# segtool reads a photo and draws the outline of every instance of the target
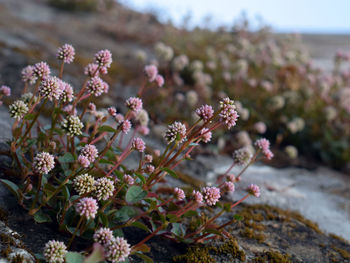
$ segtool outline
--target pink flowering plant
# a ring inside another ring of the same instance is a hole
[[[259,157],[272,158],[269,141],[261,138],[255,142],[256,149],[244,148],[237,150],[233,155],[233,163],[223,176],[218,178],[217,184],[199,189],[184,190],[178,187],[172,189],[163,184],[168,176],[177,177],[176,169],[180,163],[189,158],[192,151],[201,144],[210,142],[213,131],[220,129],[229,129],[235,126],[239,116],[234,101],[227,97],[221,100],[215,110],[213,106],[203,105],[194,111],[198,118],[193,125],[178,121],[169,124],[165,136],[165,149],[161,151],[148,148],[142,136],[149,134],[146,118],[147,114],[142,98],[143,91],[153,86],[158,87],[164,86],[164,79],[153,65],[145,67],[145,85],[141,86],[137,96],[126,99],[124,111],[118,112],[115,107],[109,107],[107,111],[98,111],[93,101],[97,97],[108,92],[109,86],[103,79],[112,63],[112,54],[107,50],[100,51],[94,56],[94,61],[85,68],[86,79],[80,89],[75,89],[64,80],[64,67],[73,62],[75,54],[74,48],[67,44],[58,49],[57,57],[60,63],[58,76],[53,76],[48,63],[41,62],[23,69],[22,75],[25,86],[23,96],[9,106],[9,113],[14,119],[12,130],[11,153],[20,177],[0,180],[17,196],[19,202],[38,223],[57,221],[60,231],[69,233],[72,239],[66,244],[56,240],[49,241],[45,246],[43,256],[47,262],[63,262],[68,259],[69,250],[77,238],[90,240],[93,250],[103,250],[100,259],[115,263],[127,261],[129,256],[134,255],[149,260],[145,253],[150,252],[146,242],[157,235],[180,242],[195,243],[230,235],[224,228],[235,220],[219,224],[215,220],[225,212],[229,212],[236,206],[250,196],[260,197],[259,187],[253,184],[247,187],[247,194],[234,202],[223,201],[222,197],[227,193],[235,191],[235,185],[249,165]],[[135,244],[131,244],[121,235],[126,227],[136,227],[145,231],[144,239]],[[133,154],[138,156],[138,165],[134,168],[128,168],[124,161]],[[242,166],[242,171],[236,176],[229,173],[234,165]],[[48,121],[40,117],[45,110],[50,112],[51,119]],[[6,96],[11,94],[5,86],[0,91]],[[205,220],[200,214],[206,213],[209,219]],[[215,206],[214,214],[209,212]]]

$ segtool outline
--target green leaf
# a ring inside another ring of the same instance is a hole
[[[111,161],[104,159],[100,159],[99,162],[101,164],[115,164],[113,163],[115,162]]]
[[[183,215],[186,217],[191,217],[198,216],[198,213],[195,211],[191,210],[187,212]]]
[[[173,223],[172,226],[171,232],[178,236],[182,237],[184,236],[186,231],[185,230],[184,225],[180,223]]]
[[[135,255],[141,258],[144,262],[149,263],[154,263],[154,261],[149,257],[145,255],[140,253],[136,253]]]
[[[125,199],[128,203],[135,203],[141,200],[147,196],[147,192],[142,189],[141,187],[137,186],[131,186],[128,190],[126,194]]]
[[[142,174],[138,173],[135,173],[136,176],[141,180],[142,184],[142,185],[146,183],[146,179],[145,178]]]
[[[178,177],[176,173],[172,170],[170,168],[164,167],[159,170],[167,172],[170,176],[171,176],[177,179]]]
[[[35,114],[33,113],[29,114],[28,114],[23,118],[26,120],[33,120],[35,116]]]
[[[175,223],[178,219],[178,217],[174,214],[168,214],[167,216],[169,220],[170,223]]]
[[[124,222],[135,216],[137,213],[134,209],[134,208],[128,206],[124,206],[114,214],[115,219],[118,221]]]
[[[62,156],[58,158],[60,163],[71,163],[75,161],[74,156],[70,153],[68,152],[66,153]]]
[[[138,228],[139,228],[146,231],[147,232],[151,232],[147,226],[140,222],[136,221],[137,222],[134,222],[130,225]]]
[[[45,214],[40,210],[39,212],[38,210],[38,212],[34,214],[34,218],[35,222],[39,223],[52,222],[52,220],[49,215]]]
[[[65,256],[66,262],[67,263],[83,263],[84,259],[84,258],[80,253],[76,252],[68,252],[68,254],[67,252]]]
[[[16,197],[18,200],[19,198],[19,193],[18,191],[19,189],[17,185],[10,181],[5,179],[0,179],[0,182],[4,184]]]
[[[99,218],[102,224],[106,227],[108,227],[109,224],[107,215],[104,213],[100,213],[99,216]]]
[[[214,234],[220,236],[222,235],[221,232],[215,229],[211,228],[208,228],[203,231],[209,233]]]
[[[65,198],[65,200],[69,200],[70,198],[70,193],[68,188],[65,184],[63,188],[62,187],[62,192]]]
[[[106,125],[101,126],[98,130],[100,132],[115,132],[116,130],[110,126]]]

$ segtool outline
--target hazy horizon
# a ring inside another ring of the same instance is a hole
[[[254,29],[261,21],[265,24],[271,26],[274,31],[278,33],[288,33],[329,34],[350,34],[350,16],[347,14],[350,9],[350,1],[342,0],[310,0],[306,1],[300,0],[290,1],[280,0],[264,0],[266,1],[252,0],[237,1],[229,0],[218,0],[214,2],[207,0],[120,0],[118,1],[129,6],[139,11],[155,11],[163,23],[170,19],[175,25],[180,26],[185,16],[191,15],[191,19],[189,25],[191,27],[204,25],[205,17],[211,16],[212,20],[209,26],[214,27],[222,25],[229,26],[244,12],[252,23]]]

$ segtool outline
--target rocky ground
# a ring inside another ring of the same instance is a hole
[[[233,236],[232,240],[218,241],[205,246],[190,247],[157,238],[151,241],[152,256],[157,263],[174,262],[350,262],[350,177],[322,167],[312,170],[308,170],[294,167],[279,169],[259,164],[249,168],[232,196],[226,196],[227,200],[236,200],[243,195],[243,189],[249,184],[254,182],[261,186],[262,194],[260,199],[250,198],[232,214],[222,220],[231,220],[234,214],[242,215],[243,219],[232,224],[228,230]],[[74,84],[80,81],[76,76],[82,72],[83,67],[96,51],[103,48],[111,49],[115,62],[111,73],[113,80],[112,95],[104,99],[108,102],[116,103],[120,92],[125,97],[132,93],[132,88],[123,86],[123,80],[112,76],[121,75],[126,78],[125,67],[136,67],[133,55],[138,48],[150,51],[158,36],[164,33],[164,28],[153,16],[140,14],[120,7],[102,12],[92,16],[84,12],[72,13],[55,9],[45,4],[45,0],[0,0],[0,83],[6,83],[13,88],[14,97],[18,96],[22,87],[19,75],[21,68],[41,60],[51,61],[56,48],[64,42],[68,42],[79,48],[78,65],[70,68],[68,77],[70,82]],[[0,247],[1,255],[0,262],[6,262],[4,258],[26,259],[32,261],[31,255],[23,251],[23,246],[35,253],[40,252],[45,243],[52,238],[67,239],[65,235],[56,232],[57,226],[37,224],[17,205],[15,200],[1,184],[0,189]],[[214,183],[216,178],[226,170],[231,161],[229,157],[198,154],[193,161],[183,165],[180,169],[182,181],[171,179],[167,183],[174,186],[188,183],[198,185]],[[349,47],[348,37],[344,36],[323,37],[319,36],[304,36],[316,63],[320,63],[327,71],[331,61],[332,45],[343,49]],[[11,121],[4,106],[0,107],[0,142],[10,138]],[[0,178],[11,168],[11,159],[5,155],[0,154]],[[132,229],[126,233],[131,242],[136,242],[143,234]],[[159,139],[147,139],[148,144],[160,148]],[[0,153],[7,151],[5,145],[0,144]],[[15,256],[10,253],[16,253],[23,256]],[[12,228],[17,234],[12,232],[8,227]]]

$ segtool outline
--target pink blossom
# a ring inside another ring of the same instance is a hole
[[[118,123],[122,123],[124,120],[124,116],[122,114],[118,113],[114,116],[116,122]]]
[[[78,161],[81,166],[85,168],[89,167],[90,163],[90,162],[87,157],[83,155],[79,155],[78,157]]]
[[[86,198],[82,198],[76,205],[75,208],[77,213],[81,216],[85,216],[87,220],[88,219],[95,218],[96,215],[98,210],[98,206],[97,202],[94,198],[88,197],[84,197]]]
[[[145,148],[146,148],[145,143],[141,138],[137,137],[138,138],[134,138],[132,142],[132,148],[138,151],[139,152],[144,152]]]
[[[84,69],[84,74],[90,77],[100,76],[99,75],[98,65],[94,63],[91,63],[87,65]]]
[[[229,192],[233,192],[235,191],[235,187],[234,183],[230,182],[225,182],[223,186],[223,187],[225,190],[225,191]]]
[[[95,145],[87,144],[82,149],[80,154],[86,157],[89,161],[90,162],[94,162],[95,160],[98,156],[98,151]]]
[[[124,181],[129,185],[133,185],[135,182],[134,178],[130,175],[126,174],[124,176]]]
[[[104,248],[105,248],[105,256],[107,260],[113,263],[116,263],[124,261],[130,254],[131,250],[130,246],[127,242],[123,237],[115,237],[106,244]]]
[[[146,165],[146,170],[145,168],[146,173],[150,174],[154,172],[155,168],[153,165]]]
[[[265,123],[263,122],[258,122],[254,124],[254,128],[259,134],[263,134],[265,133],[267,128]]]
[[[195,110],[197,111],[195,111],[198,116],[205,121],[207,121],[211,118],[213,117],[214,111],[212,107],[213,106],[207,105],[203,105],[199,108]]]
[[[93,238],[94,242],[96,242],[102,245],[104,245],[109,242],[114,238],[112,230],[108,228],[102,227],[95,231]]]
[[[218,202],[221,196],[220,193],[220,189],[216,187],[206,187],[202,190],[204,198],[204,199],[207,205],[212,206],[216,204],[216,202]]]
[[[4,85],[0,87],[0,93],[4,95],[5,96],[10,96],[11,94],[11,89],[7,86]]]
[[[131,127],[131,122],[129,120],[125,120],[124,122],[123,120],[122,127],[122,131],[125,135],[126,134],[130,131]]]
[[[128,108],[132,111],[136,113],[137,113],[142,109],[143,105],[142,100],[139,98],[135,97],[131,97],[125,101],[127,102],[125,103]]]
[[[69,114],[71,114],[76,115],[77,113],[77,111],[75,107],[73,111],[73,105],[70,104],[66,106],[63,108],[63,111]]]
[[[100,67],[104,67],[109,68],[112,62],[112,55],[110,51],[106,49],[105,50],[101,50],[95,54],[95,63],[99,65]]]
[[[49,76],[51,72],[50,68],[46,62],[39,62],[34,65],[34,69],[33,70],[36,77],[40,79],[45,79]]]
[[[74,98],[73,89],[71,85],[61,80],[59,80],[59,84],[61,88],[62,92],[60,98],[61,101],[65,103],[67,102],[71,102],[73,99]]]
[[[271,152],[270,147],[270,143],[267,139],[263,138],[262,139],[258,139],[255,143],[255,147],[256,145],[262,152],[267,159],[270,160],[273,158],[274,154]]]
[[[137,128],[137,131],[142,135],[148,135],[150,131],[148,127],[141,125],[140,124]]]
[[[89,103],[88,108],[89,111],[91,112],[95,112],[96,110],[96,105],[93,103]]]
[[[165,81],[164,80],[163,76],[158,74],[155,79],[156,83],[157,83],[158,87],[162,87],[163,86]]]
[[[193,190],[192,194],[196,203],[201,204],[203,201],[203,195],[198,191]]]
[[[69,64],[73,62],[75,55],[75,50],[73,46],[69,44],[64,44],[63,46],[58,49],[57,53],[57,57],[58,59],[63,61],[64,63]]]
[[[185,199],[185,194],[183,190],[177,187],[174,189],[174,194],[176,199],[181,200]]]
[[[144,158],[144,159],[146,163],[151,163],[153,159],[153,156],[149,154],[146,154]]]
[[[52,155],[47,152],[41,152],[36,155],[34,159],[33,166],[34,171],[40,174],[46,174],[50,172],[53,169],[55,165],[54,156]]]
[[[186,126],[180,122],[177,121],[172,124],[168,126],[168,130],[166,131],[165,138],[169,144],[174,141],[176,141],[179,143],[181,143],[185,141],[186,139]]]
[[[108,113],[112,116],[116,116],[117,112],[115,107],[109,107],[108,109]]]
[[[103,92],[104,94],[105,89],[104,85],[104,81],[100,78],[97,75],[89,80],[87,84],[87,88],[91,93],[92,94],[96,96],[96,97],[102,95]]]
[[[55,100],[53,99],[59,100],[61,95],[63,92],[62,88],[60,84],[61,84],[60,80],[56,77],[52,77],[50,76],[48,77],[42,81],[39,87],[39,92],[41,96],[47,98],[51,101]]]
[[[260,197],[260,190],[259,186],[258,186],[255,184],[251,184],[248,188],[247,190],[249,194],[254,195],[256,197]]]
[[[211,141],[212,136],[212,132],[208,131],[210,129],[206,128],[202,128],[201,132],[200,132],[202,136],[201,137],[202,141],[205,143],[207,143]]]
[[[229,99],[230,98],[226,98],[221,101],[220,102],[221,111],[219,115],[221,120],[221,121],[225,123],[228,129],[236,125],[236,122],[239,116],[236,110],[236,106],[234,105],[234,101]]]
[[[234,174],[229,174],[226,176],[226,180],[233,183],[236,182],[236,178]]]
[[[30,65],[24,68],[23,68],[21,72],[22,78],[23,81],[28,83],[30,84],[34,84],[36,82],[37,78],[37,77],[34,72],[34,67]]]
[[[158,74],[158,70],[156,66],[154,65],[149,65],[145,66],[144,70],[150,82],[152,82],[156,80]]]

